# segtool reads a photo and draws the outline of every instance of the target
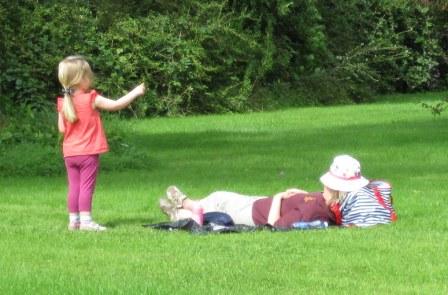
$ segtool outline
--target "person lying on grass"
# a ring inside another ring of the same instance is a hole
[[[175,186],[170,186],[167,190],[167,198],[160,199],[159,204],[162,211],[173,221],[187,218],[191,218],[201,225],[203,221],[203,214],[210,212],[221,212],[229,215],[235,224],[240,224],[252,226],[268,225],[278,228],[290,228],[293,223],[301,221],[313,221],[318,220],[335,225],[341,225],[341,216],[338,203],[347,195],[367,185],[369,181],[361,175],[360,163],[348,154],[335,157],[329,171],[319,178],[323,185],[323,192],[310,193],[299,189],[290,189],[276,194],[272,197],[256,196],[247,196],[236,193],[223,191],[217,191],[202,199],[198,200],[190,199]]]

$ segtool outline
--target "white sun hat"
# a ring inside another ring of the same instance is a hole
[[[340,155],[335,157],[332,163],[328,172],[321,176],[320,180],[322,184],[329,188],[337,191],[348,192],[356,191],[365,186],[370,182],[361,175],[361,167],[359,161],[348,155]]]

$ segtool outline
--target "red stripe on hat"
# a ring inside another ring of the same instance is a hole
[[[352,177],[344,177],[336,175],[330,171],[329,172],[333,177],[344,180],[354,180],[361,179],[361,175],[356,175]]]

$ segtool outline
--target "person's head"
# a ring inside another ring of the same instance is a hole
[[[359,161],[348,155],[335,156],[328,172],[321,176],[320,180],[324,187],[324,195],[329,203],[341,200],[350,192],[359,190],[370,182],[361,175],[361,167]]]
[[[76,121],[77,119],[76,113],[73,105],[72,98],[73,93],[76,89],[87,90],[90,86],[92,82],[93,77],[93,73],[90,66],[84,57],[80,56],[71,56],[67,57],[59,63],[58,72],[58,77],[61,84],[63,88],[64,97],[64,101],[63,105],[62,112],[64,116],[68,121],[72,123]]]

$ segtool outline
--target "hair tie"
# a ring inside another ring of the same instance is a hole
[[[75,90],[73,88],[69,87],[68,88],[64,88],[62,89],[62,93],[65,95],[66,94],[70,96],[72,96],[73,95]]]

